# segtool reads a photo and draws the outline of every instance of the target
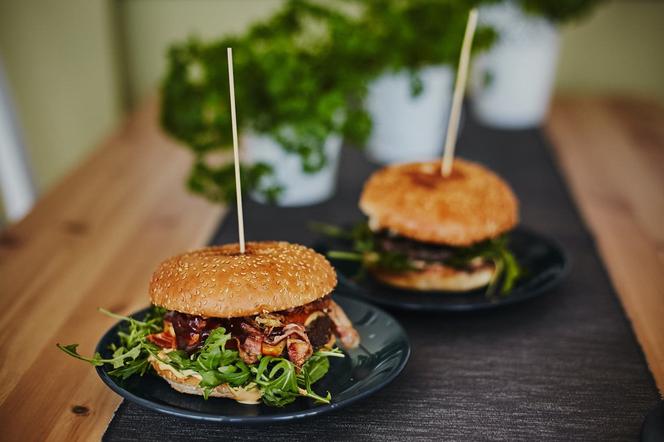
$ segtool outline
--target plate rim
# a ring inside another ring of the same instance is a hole
[[[391,320],[393,325],[397,327],[404,339],[406,350],[395,369],[381,382],[349,398],[328,404],[324,404],[296,412],[280,413],[268,416],[239,416],[217,415],[184,409],[173,406],[159,404],[134,394],[118,385],[104,369],[104,365],[95,367],[97,374],[110,389],[123,398],[145,408],[169,415],[192,420],[231,424],[241,424],[256,425],[280,422],[285,422],[308,418],[328,413],[352,404],[374,394],[390,384],[399,377],[410,360],[412,349],[409,336],[399,321],[388,312],[373,304],[349,295],[338,292],[338,288],[331,294],[336,297],[344,298],[350,301],[362,304],[371,309],[377,310]],[[94,350],[100,352],[104,350],[101,346],[108,336],[122,321],[117,321],[101,336]],[[142,314],[151,307],[146,307],[129,315],[131,317]]]
[[[335,267],[340,284],[347,288],[354,297],[361,300],[388,308],[402,311],[459,314],[465,314],[477,312],[483,312],[505,307],[527,301],[547,293],[564,281],[570,273],[572,264],[570,255],[557,239],[526,226],[520,224],[509,232],[517,231],[537,237],[545,242],[559,253],[562,258],[562,267],[557,277],[519,297],[511,297],[501,298],[499,302],[493,303],[485,303],[450,305],[437,305],[430,303],[393,301],[386,297],[371,296],[365,293],[367,290],[342,273]],[[442,292],[431,292],[432,296],[438,295],[443,296],[449,295]],[[411,292],[420,295],[420,292],[401,290],[405,295]]]

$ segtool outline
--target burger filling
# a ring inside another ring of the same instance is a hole
[[[465,272],[471,272],[490,267],[495,269],[494,276],[487,289],[487,294],[509,294],[521,273],[518,263],[509,249],[507,236],[504,235],[465,247],[458,247],[420,242],[394,233],[388,230],[372,231],[367,222],[362,222],[348,231],[332,226],[318,226],[322,233],[341,239],[345,246],[350,246],[351,250],[336,250],[328,252],[329,258],[359,261],[364,268],[378,268],[384,271],[395,272],[415,272],[425,270],[429,264],[441,264]]]
[[[254,364],[263,356],[281,357],[286,358],[299,368],[319,349],[331,349],[338,337],[345,347],[351,348],[357,346],[360,338],[343,311],[331,298],[326,297],[306,305],[286,310],[239,318],[215,318],[192,315],[169,310],[163,317],[164,325],[163,331],[149,335],[148,340],[163,349],[174,349],[183,351],[190,355],[200,351],[212,332],[222,326],[231,337],[225,344],[226,349],[237,350],[242,361],[247,364]]]
[[[67,354],[97,366],[108,365],[112,367],[107,372],[110,376],[126,379],[134,375],[143,375],[152,368],[179,391],[202,393],[206,399],[210,396],[231,397],[242,403],[255,403],[261,400],[269,406],[284,406],[303,396],[327,404],[331,398],[330,393],[321,396],[312,389],[312,385],[325,376],[330,366],[329,357],[343,358],[344,354],[334,346],[337,338],[345,348],[353,348],[359,344],[359,336],[344,312],[331,298],[326,297],[300,307],[240,318],[223,319],[184,314],[154,306],[139,319],[119,315],[100,309],[102,313],[125,322],[118,330],[116,340],[110,347],[108,357],[104,358],[98,353],[89,358],[78,353],[76,344],[57,346]]]
[[[492,261],[481,254],[473,253],[470,246],[465,248],[419,242],[405,237],[394,234],[386,230],[375,233],[375,237],[377,249],[386,254],[394,253],[403,256],[405,260],[413,270],[421,269],[428,264],[439,263],[452,267],[460,271],[472,272],[481,268],[486,268],[492,266]]]

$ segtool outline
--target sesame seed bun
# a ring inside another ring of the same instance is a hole
[[[359,203],[360,208],[369,218],[369,226],[374,231],[388,229],[402,236],[423,242],[463,247],[495,237],[513,228],[518,223],[518,202],[509,185],[497,175],[479,164],[457,158],[454,162],[452,174],[447,178],[443,178],[440,171],[440,161],[399,164],[386,167],[373,174],[365,184]]]
[[[422,291],[452,291],[461,292],[468,291],[483,287],[490,283],[495,271],[493,264],[487,264],[472,270],[459,270],[439,263],[427,264],[422,270],[402,272],[391,272],[375,268],[369,269],[374,278],[385,284],[404,289]]]
[[[200,249],[172,257],[161,263],[152,278],[149,290],[152,304],[187,314],[224,318],[250,316],[265,312],[282,310],[307,304],[329,294],[336,285],[336,272],[323,256],[304,246],[285,242],[248,242],[244,254],[239,253],[239,244],[231,244]]]

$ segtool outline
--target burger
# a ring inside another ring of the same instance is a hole
[[[344,357],[336,345],[337,340],[346,348],[355,348],[359,343],[359,335],[342,309],[330,296],[336,285],[336,272],[323,256],[304,246],[282,242],[248,242],[244,253],[240,253],[238,244],[210,247],[175,256],[161,263],[151,279],[149,293],[153,307],[146,317],[139,319],[120,317],[128,322],[128,327],[118,333],[118,343],[111,347],[112,357],[104,359],[98,354],[89,359],[78,354],[76,345],[58,345],[64,352],[97,365],[112,364],[110,375],[124,378],[151,370],[179,392],[210,397],[230,398],[242,403],[263,403],[276,406],[286,405],[302,395],[320,402],[330,402],[330,395],[323,396],[314,392],[311,386],[328,372],[330,357]]]
[[[455,159],[451,176],[443,177],[440,171],[440,161],[435,161],[392,165],[375,172],[366,182],[358,205],[368,220],[349,233],[355,245],[352,253],[333,251],[329,257],[360,260],[367,271],[380,282],[397,288],[421,291],[446,291],[463,292],[485,287],[488,293],[509,293],[520,274],[519,265],[509,249],[506,234],[518,223],[518,205],[516,197],[508,184],[493,172],[479,164],[461,159]]]

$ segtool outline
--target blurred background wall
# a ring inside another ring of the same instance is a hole
[[[568,92],[616,93],[636,95],[655,98],[664,104],[664,2],[659,0],[623,0],[610,2],[599,7],[593,14],[584,21],[565,27],[562,34],[562,45],[557,75],[557,89]]]
[[[37,186],[41,190],[48,188],[68,170],[116,124],[120,111],[118,73],[114,37],[116,31],[112,25],[112,3],[101,0],[64,0],[60,1],[26,0],[0,0],[0,58],[16,113]]]
[[[147,97],[154,95],[165,66],[164,54],[169,44],[193,34],[207,38],[242,30],[252,21],[267,16],[281,4],[280,0],[0,0],[0,65],[4,69],[39,193],[45,191],[85,156],[118,121],[123,112]],[[664,103],[664,57],[661,52],[664,39],[664,1],[618,0],[601,5],[587,20],[564,27],[556,87],[563,92],[631,94],[657,98]]]

